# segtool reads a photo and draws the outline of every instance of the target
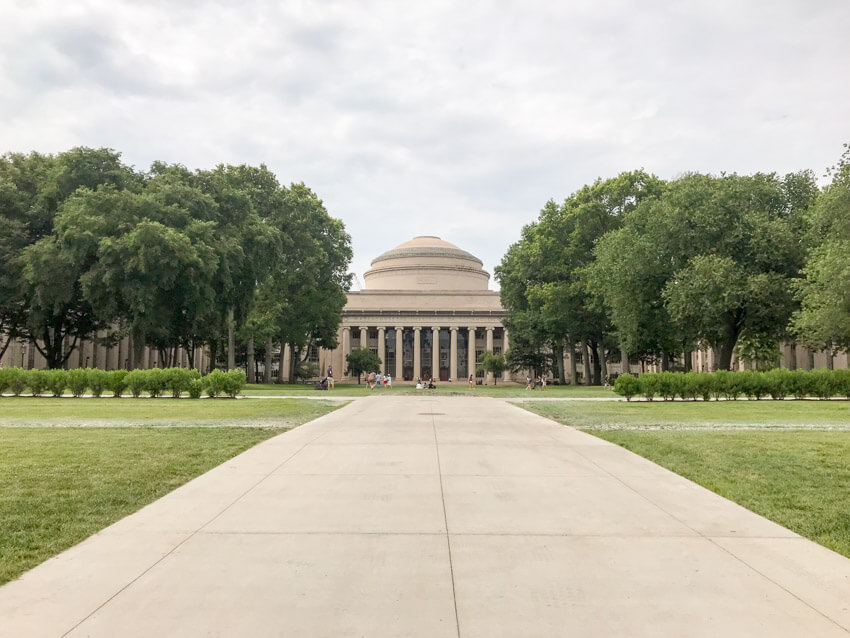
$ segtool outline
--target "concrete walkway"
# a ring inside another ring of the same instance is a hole
[[[362,398],[338,411],[261,444],[33,570],[0,589],[0,637],[119,636],[443,637],[658,636],[848,636],[850,625],[850,561],[618,447],[536,416],[498,399],[409,397]]]

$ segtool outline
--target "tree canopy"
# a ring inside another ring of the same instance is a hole
[[[232,365],[235,334],[244,339],[263,337],[298,348],[315,342],[332,347],[348,284],[347,267],[351,257],[350,240],[341,222],[330,217],[319,199],[303,183],[284,188],[266,167],[221,165],[210,171],[191,171],[182,166],[155,162],[146,174],[123,164],[119,154],[108,149],[75,148],[55,156],[10,154],[0,157],[0,221],[8,230],[0,238],[0,355],[12,338],[28,338],[44,355],[50,367],[62,367],[80,340],[102,333],[131,335],[137,355],[144,344],[172,354],[182,345],[192,360],[196,347],[207,345],[214,355],[225,347]]]
[[[368,348],[355,348],[346,357],[347,368],[346,373],[357,377],[359,385],[361,376],[365,373],[375,372],[379,371],[382,362],[378,355]]]
[[[845,347],[850,343],[847,286],[850,279],[842,258],[850,238],[850,172],[847,153],[832,173],[833,182],[820,193],[811,170],[784,175],[687,174],[667,183],[643,171],[633,171],[580,188],[560,205],[550,199],[533,222],[523,228],[520,240],[509,248],[496,270],[512,346],[506,357],[512,368],[554,368],[563,376],[562,348],[584,351],[585,376],[597,384],[604,375],[607,353],[618,347],[621,357],[633,355],[666,368],[669,361],[698,347],[713,348],[717,367],[729,369],[734,354],[757,363],[778,358],[778,342],[795,336],[813,347]]]
[[[823,190],[810,212],[808,241],[809,256],[801,277],[796,283],[796,293],[801,305],[792,320],[792,331],[804,344],[817,349],[850,351],[850,262],[848,258],[850,247],[850,145],[845,145],[845,151],[838,165],[830,171],[831,181]]]

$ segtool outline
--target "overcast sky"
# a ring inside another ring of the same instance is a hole
[[[593,179],[641,167],[667,179],[686,171],[731,172],[814,170],[819,176],[838,159],[850,135],[850,9],[849,0],[649,0],[400,2],[173,1],[0,0],[0,151],[58,152],[77,145],[113,147],[139,170],[157,159],[203,169],[222,163],[265,163],[283,183],[303,180],[345,224],[354,242],[353,270],[361,277],[375,256],[416,235],[437,235],[479,256],[489,272],[550,197],[559,201]]]

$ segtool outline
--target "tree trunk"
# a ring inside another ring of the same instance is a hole
[[[826,367],[829,371],[834,369],[834,356],[831,347],[828,347],[825,352],[826,360]]]
[[[598,341],[591,341],[590,346],[593,357],[593,385],[602,385],[602,356],[600,353],[601,349]]]
[[[583,385],[590,385],[592,381],[591,376],[591,372],[589,352],[587,341],[583,339],[581,343],[584,373]]]
[[[255,358],[254,345],[254,339],[252,335],[248,340],[246,348],[247,350],[247,383],[256,384]]]
[[[72,351],[73,347],[68,350],[66,355],[64,351],[64,340],[61,328],[61,322],[53,322],[59,326],[45,327],[42,335],[43,347],[38,344],[37,340],[31,339],[32,345],[45,359],[49,369],[53,369],[62,368]]]
[[[790,344],[788,366],[789,370],[796,370],[798,365],[797,358],[797,344],[793,340]]]
[[[209,356],[210,358],[208,368],[208,372],[210,372],[216,368],[217,351],[218,347],[218,339],[213,339],[209,345]]]
[[[808,348],[807,349],[807,365],[806,370],[810,370],[814,369],[814,352]]]
[[[186,346],[186,350],[188,362],[188,367],[193,370],[195,366],[195,348],[194,341],[190,341]]]
[[[566,377],[564,357],[564,350],[563,343],[559,343],[556,350],[556,362],[559,381],[560,385],[566,385]]]
[[[599,348],[600,354],[599,363],[600,361],[600,381],[607,384],[609,376],[607,364],[607,358],[606,353],[604,347],[600,346]]]
[[[685,372],[692,372],[692,352],[686,349],[683,354],[684,360],[684,368]]]
[[[663,352],[661,356],[661,371],[664,372],[668,371],[670,366],[669,358],[669,354],[667,352]]]
[[[137,336],[132,339],[133,356],[131,364],[131,369],[141,369],[143,365],[144,340],[139,336]]]
[[[235,339],[234,326],[235,322],[234,317],[234,310],[232,305],[228,308],[227,319],[228,338],[227,353],[227,370],[231,370],[235,368]]]
[[[272,384],[272,371],[273,361],[272,357],[273,341],[271,337],[266,339],[265,348],[265,360],[264,383],[268,384]]]
[[[731,364],[734,348],[734,342],[731,343],[728,342],[717,345],[714,349],[715,358],[714,365],[714,371],[721,370],[728,370],[731,368]]]
[[[620,352],[621,360],[621,373],[630,373],[629,355],[625,349],[621,348]]]
[[[290,354],[290,358],[288,374],[288,378],[290,383],[294,382],[295,378],[295,373],[297,366],[300,362],[300,353],[291,343],[289,348]]]
[[[575,352],[575,345],[571,337],[568,338],[568,342],[570,366],[570,381],[572,385],[577,385],[577,376],[576,374],[577,370]]]

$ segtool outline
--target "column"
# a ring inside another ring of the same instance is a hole
[[[489,352],[493,352],[493,340],[494,330],[491,326],[486,329],[486,343],[485,350]],[[493,378],[492,373],[486,373],[486,378],[485,383],[489,383]]]
[[[435,381],[439,380],[439,339],[440,327],[432,327],[432,377]]]
[[[383,375],[386,371],[386,367],[385,362],[386,357],[385,340],[385,327],[378,327],[378,356],[381,361],[380,371]]]
[[[403,332],[404,328],[398,326],[395,328],[396,350],[395,379],[401,382],[403,375]]]
[[[351,351],[351,328],[348,326],[342,326],[341,349],[341,357],[342,359],[340,368],[338,370],[334,370],[334,377],[338,380],[346,376],[346,371],[348,364],[347,357]]]
[[[278,381],[280,384],[287,383],[292,383],[294,380],[290,378],[291,360],[292,352],[289,344],[285,344],[281,349],[280,358],[280,363]]]
[[[421,378],[421,346],[420,335],[421,327],[414,327],[414,353],[413,374],[414,380],[417,378]]]
[[[475,327],[468,327],[468,373],[475,376],[476,358]]]
[[[457,381],[457,347],[458,327],[450,327],[450,370],[449,374],[451,379],[455,382]]]
[[[368,327],[360,327],[360,339],[359,344],[360,342],[359,348],[367,348],[368,340]]]
[[[509,348],[508,333],[507,328],[503,328],[502,353],[505,357]],[[510,381],[510,377],[511,373],[507,368],[502,374],[502,380],[506,382]]]

